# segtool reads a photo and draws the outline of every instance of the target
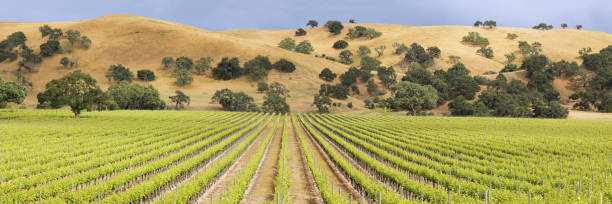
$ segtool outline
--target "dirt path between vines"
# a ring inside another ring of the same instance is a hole
[[[288,124],[288,139],[287,143],[288,147],[288,167],[290,170],[290,179],[291,185],[289,189],[289,194],[292,203],[301,204],[315,203],[316,202],[314,194],[311,188],[310,183],[307,177],[307,173],[308,167],[304,166],[305,162],[302,161],[300,145],[299,140],[296,135],[294,126],[289,119]]]
[[[266,134],[270,131],[275,131],[271,128],[273,127],[273,122],[270,122],[266,128],[266,130],[259,134],[255,140],[252,143],[239,157],[225,172],[206,192],[199,197],[197,203],[205,203],[210,202],[210,198],[217,199],[220,197],[221,193],[224,193],[228,191],[228,186],[233,183],[235,178],[240,172],[252,157],[258,149],[263,143]]]
[[[263,163],[260,168],[256,172],[254,182],[251,186],[247,191],[244,198],[240,203],[248,204],[255,203],[259,204],[260,203],[269,202],[273,200],[274,196],[274,180],[276,176],[277,172],[277,166],[280,150],[281,145],[282,125],[279,124],[276,132],[275,132],[267,154],[264,159]]]

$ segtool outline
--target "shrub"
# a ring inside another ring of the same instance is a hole
[[[347,107],[352,109],[353,107],[353,106],[352,102],[348,102],[347,105]]]
[[[366,46],[359,46],[358,50],[358,54],[361,56],[365,56],[371,53],[371,50]]]
[[[367,90],[368,94],[373,95],[378,93],[378,85],[373,81],[375,80],[368,80],[367,85]]]
[[[178,57],[175,62],[177,71],[178,70],[181,70],[190,71],[193,66],[193,60],[187,57],[183,56],[182,57]]]
[[[382,34],[381,32],[377,32],[376,30],[372,28],[368,28],[361,26],[357,26],[353,28],[350,28],[347,34],[347,35],[349,39],[353,39],[363,37],[367,37],[365,38],[372,39],[381,36]]]
[[[356,82],[357,82],[357,78],[360,74],[358,69],[354,67],[350,67],[349,70],[342,74],[341,74],[339,78],[340,78],[342,85],[349,87],[350,86]]]
[[[268,91],[269,89],[269,87],[267,83],[263,82],[259,82],[257,85],[257,92],[259,93],[263,93]]]
[[[441,55],[441,51],[438,47],[434,46],[432,46],[427,48],[427,53],[431,56],[435,58],[437,58]]]
[[[309,20],[306,25],[312,27],[310,28],[318,27],[318,22],[315,20]]]
[[[273,94],[269,92],[268,93],[264,98],[264,101],[262,105],[262,110],[265,112],[275,113],[282,114],[290,112],[290,107],[288,103],[287,105],[286,98],[279,95]]]
[[[424,66],[424,67],[428,67],[432,65],[433,63],[433,57],[426,53],[425,49],[420,45],[416,43],[413,43],[407,51],[405,57],[404,56],[404,61],[408,63],[416,62]]]
[[[306,54],[309,54],[314,50],[310,42],[311,41],[305,40],[301,42],[295,47],[295,52]]]
[[[330,112],[331,100],[328,96],[315,95],[314,98],[313,103],[317,108],[319,113],[328,113]]]
[[[271,68],[271,63],[268,57],[260,55],[256,56],[256,57],[249,61],[244,64],[244,68],[247,75],[253,80],[257,80],[268,76],[268,72]]]
[[[409,49],[405,44],[401,43],[394,42],[392,45],[392,46],[395,50],[394,49],[394,54],[398,54],[397,55],[401,54]]]
[[[64,68],[67,68],[70,62],[69,58],[68,57],[64,57],[60,59],[60,64],[64,66]]]
[[[377,70],[381,63],[380,61],[374,58],[367,56],[363,56],[360,61],[360,65],[361,69],[369,72],[370,71]]]
[[[162,64],[164,67],[164,69],[169,69],[173,66],[175,65],[174,59],[171,57],[164,57],[162,60]]]
[[[276,69],[283,72],[292,72],[296,69],[294,64],[291,62],[283,58],[282,58],[276,62],[272,65],[272,68]]]
[[[489,42],[487,38],[481,37],[479,33],[477,32],[469,32],[468,35],[463,37],[462,40],[462,41],[470,44],[474,46],[481,46],[481,47],[489,45]]]
[[[493,51],[491,47],[483,47],[485,46],[481,47],[481,48],[477,50],[477,54],[478,53],[489,59],[494,57],[493,55]]]
[[[332,47],[336,49],[343,49],[347,47],[348,47],[348,42],[347,42],[344,40],[339,40],[335,42]]]
[[[383,55],[384,53],[385,48],[386,50],[386,46],[384,45],[382,45],[373,49],[377,52],[377,57],[379,57]]]
[[[200,75],[204,73],[209,69],[211,68],[210,63],[212,62],[212,58],[210,57],[201,57],[200,59],[195,62],[195,66],[194,67],[197,74]]]
[[[505,56],[507,60],[507,64],[511,64],[516,58],[515,54],[513,53],[509,53],[511,54],[507,54],[503,55]]]
[[[328,84],[321,84],[319,92],[319,95],[323,96],[327,96],[342,100],[348,98],[349,92],[349,88],[341,84],[332,85]]]
[[[110,81],[115,80],[113,81],[119,82],[124,81],[131,82],[133,79],[133,73],[127,68],[120,64],[116,64],[118,65],[111,65],[108,70],[106,76],[106,78]]]
[[[229,111],[258,111],[258,107],[253,103],[254,99],[250,96],[243,92],[234,92],[226,88],[221,90],[216,91],[211,100],[212,103],[216,103],[221,104],[224,110]]]
[[[335,34],[333,35],[338,35],[344,27],[341,22],[332,20],[333,21],[330,21],[326,22],[325,27],[327,27],[330,33]]]
[[[123,82],[122,83],[114,84],[109,87],[107,92],[110,97],[115,101],[119,109],[123,109],[150,110],[157,110],[164,109],[166,105],[164,101],[160,99],[160,95],[157,89],[152,86],[147,87],[137,84],[130,84]]]
[[[497,74],[497,72],[493,71],[487,71],[482,74],[484,75],[490,75]]]
[[[295,47],[295,40],[292,40],[294,39],[288,37],[288,38],[283,39],[278,45],[278,47],[288,50],[293,50]]]
[[[212,70],[212,73],[215,78],[224,80],[228,80],[232,79],[237,78],[244,72],[242,68],[240,67],[239,63],[239,59],[235,57],[230,59],[231,58],[224,57],[217,65],[217,67]]]
[[[324,68],[319,75],[319,79],[320,78],[325,81],[330,82],[334,80],[335,79],[337,75],[334,73],[328,68]]]
[[[155,75],[153,71],[146,69],[142,69],[144,70],[138,70],[137,73],[137,77],[139,80],[146,81],[152,81],[156,79]]]
[[[339,53],[340,62],[344,64],[351,64],[353,62],[352,57],[353,55],[351,51],[347,50],[343,50],[343,51]]]
[[[488,85],[490,81],[491,80],[489,80],[485,77],[484,76],[476,75],[477,76],[473,76],[473,78],[478,84],[483,85]]]
[[[304,29],[300,28],[296,30],[295,35],[296,36],[303,36],[307,34],[307,33]]]
[[[506,38],[512,40],[516,39],[518,36],[517,34],[511,33],[507,33],[507,34]]]
[[[550,30],[554,27],[552,25],[548,25],[545,23],[541,23],[537,25],[532,27],[533,29],[544,30]]]
[[[55,53],[59,53],[60,49],[60,45],[59,41],[54,40],[50,40],[40,45],[40,55],[44,57],[48,57],[54,55]]]
[[[181,69],[174,73],[174,75],[176,78],[176,80],[174,84],[182,87],[191,84],[193,80],[192,74],[186,70]]]
[[[450,56],[449,57],[449,61],[453,64],[459,63],[459,61],[461,58],[461,57],[453,55],[452,55]]]

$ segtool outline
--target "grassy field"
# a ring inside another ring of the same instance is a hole
[[[1,110],[0,115],[0,202],[5,203],[141,203],[257,203],[283,201],[290,203],[400,203],[428,202],[439,203],[483,203],[487,200],[493,203],[612,203],[612,121],[496,118],[373,116],[300,114],[296,115],[271,115],[262,113],[167,111],[117,111],[84,113],[80,119],[74,119],[69,111],[61,110]]]

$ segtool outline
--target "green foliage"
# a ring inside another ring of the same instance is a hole
[[[334,73],[328,68],[324,68],[319,75],[319,78],[324,80],[325,81],[330,82],[334,80],[335,79],[337,75]]]
[[[449,61],[453,64],[459,63],[461,58],[461,57],[453,55],[449,56]]]
[[[286,97],[283,97],[279,95],[275,94],[271,92],[268,92],[264,98],[264,101],[262,105],[262,109],[264,112],[268,112],[280,114],[289,113],[290,111],[290,107],[287,103],[286,101]]]
[[[415,115],[421,113],[421,111],[433,109],[437,103],[438,98],[438,94],[436,90],[430,85],[424,86],[410,82],[402,81],[391,86],[393,104],[392,108],[399,110],[407,110],[408,114]]]
[[[470,104],[463,96],[458,96],[452,101],[448,104],[448,106],[451,112],[451,115],[460,116],[485,116],[489,115],[487,107],[481,102],[475,102],[474,104]]]
[[[283,58],[282,58],[275,62],[276,63],[272,64],[272,68],[276,69],[282,72],[292,72],[296,70],[295,65],[291,62]]]
[[[60,64],[66,68],[69,66],[70,62],[69,58],[67,57],[62,57],[60,60]]]
[[[359,46],[358,50],[357,54],[358,52],[358,55],[362,56],[366,56],[371,53],[371,50],[366,46]]]
[[[301,42],[295,47],[295,52],[306,54],[310,54],[314,49],[310,42],[311,41],[305,40]]]
[[[52,56],[56,53],[59,53],[60,51],[60,45],[59,41],[54,40],[50,40],[40,45],[40,52],[41,56],[46,57]]]
[[[175,62],[175,72],[179,71],[180,70],[191,71],[191,68],[192,70],[194,64],[192,59],[188,58],[189,57],[181,56],[183,57],[178,57]]]
[[[428,67],[432,65],[434,61],[432,56],[429,55],[422,46],[416,43],[413,43],[407,51],[405,56],[403,60],[409,64],[409,63],[416,62],[424,66],[424,67]]]
[[[562,60],[558,62],[550,63],[550,68],[554,75],[558,77],[564,76],[568,78],[574,76],[578,74],[580,69],[579,65],[575,62],[570,63],[564,60]]]
[[[351,51],[349,50],[343,50],[343,51],[339,53],[340,62],[344,64],[351,64],[353,61],[352,57],[353,55]]]
[[[492,48],[490,47],[483,47],[485,46],[482,47],[476,51],[478,52],[476,53],[480,54],[485,57],[490,59],[494,57]]]
[[[28,93],[28,91],[26,87],[15,82],[6,82],[0,78],[0,104],[6,104],[10,102],[20,104],[24,101]]]
[[[487,71],[482,74],[484,75],[490,75],[497,74],[497,72],[493,71]]]
[[[524,57],[528,57],[530,55],[539,55],[542,51],[541,45],[539,42],[535,42],[530,45],[525,41],[519,41],[519,49],[521,53]]]
[[[133,73],[129,70],[131,69],[127,68],[120,64],[116,64],[118,65],[113,65],[109,66],[109,68],[106,74],[106,78],[110,81],[120,82],[122,81],[131,82],[134,78]]]
[[[441,53],[441,50],[436,46],[432,46],[427,48],[427,53],[432,57],[436,58],[440,57]]]
[[[496,21],[492,20],[486,20],[483,24],[483,26],[485,26],[489,28],[492,28],[497,26]]]
[[[45,86],[45,90],[37,95],[39,105],[42,105],[48,102],[52,108],[58,108],[67,105],[70,107],[76,118],[78,118],[82,110],[86,108],[91,104],[100,104],[107,100],[108,96],[96,85],[96,80],[91,77],[90,75],[82,73],[79,71],[74,71],[59,79],[55,79],[49,82]]]
[[[566,23],[562,23],[561,26],[563,29],[566,29],[568,25]]]
[[[479,47],[488,46],[489,44],[489,42],[487,38],[481,37],[479,33],[477,32],[469,32],[467,36],[465,36],[462,38],[462,42],[468,43],[474,46],[481,46]]]
[[[257,92],[259,93],[263,93],[268,91],[269,89],[269,87],[267,83],[265,82],[259,82],[257,85]]]
[[[16,59],[17,58],[17,54],[13,52],[13,49],[18,46],[26,47],[25,42],[27,39],[24,33],[20,31],[19,32],[15,32],[6,37],[6,39],[2,41],[0,41],[0,62],[2,62],[8,59],[8,60],[12,61]]]
[[[579,30],[580,30],[584,27],[581,25],[576,25],[576,29]]]
[[[377,57],[379,57],[383,55],[384,53],[385,48],[386,50],[386,46],[384,45],[380,45],[382,46],[379,46],[373,49],[377,52]]]
[[[209,64],[214,60],[210,57],[201,57],[199,60],[195,61],[195,65],[194,68],[196,72],[196,74],[200,75],[204,74],[207,70],[211,69],[211,65]]]
[[[414,63],[416,64],[411,65],[408,70],[402,78],[401,80],[419,84],[422,85],[431,85],[432,83],[433,77],[432,73],[426,70],[421,66],[418,66],[418,63]]]
[[[296,36],[305,36],[307,33],[304,29],[300,28],[296,30],[295,35]]]
[[[193,81],[192,73],[186,70],[180,69],[179,70],[173,73],[173,75],[176,79],[177,80],[173,83],[177,86],[179,86],[183,87],[192,83]]]
[[[256,57],[249,61],[244,64],[244,68],[247,75],[253,80],[258,80],[262,78],[267,77],[268,73],[268,72],[272,67],[272,65],[268,57],[260,55],[256,56]]]
[[[318,27],[318,22],[315,20],[309,20],[307,24],[305,25],[312,27],[310,28]]]
[[[14,82],[29,89],[32,89],[33,87],[33,85],[29,78],[21,71],[16,71],[18,72],[15,72],[16,81]],[[1,77],[0,79],[1,81]]]
[[[68,30],[66,33],[66,40],[67,38],[71,46],[75,46],[75,45],[85,49],[89,48],[91,44],[91,40],[86,36],[81,36],[81,34],[79,31],[73,30]],[[51,36],[50,39],[53,39]]]
[[[217,64],[217,67],[212,70],[212,74],[216,79],[229,80],[237,78],[243,74],[244,70],[240,67],[239,60],[237,57],[231,58],[232,59],[225,57]]]
[[[409,48],[406,45],[402,43],[394,42],[392,45],[392,46],[394,49],[394,54],[398,55],[404,53],[402,52],[406,52]]]
[[[349,70],[344,73],[340,75],[341,84],[347,87],[349,87],[356,82],[357,82],[357,78],[360,74],[360,72],[357,68],[353,67],[352,66]]]
[[[295,40],[289,37],[288,37],[284,39],[278,44],[278,47],[286,50],[290,50],[290,51],[294,49],[295,47]]]
[[[590,47],[583,47],[585,48],[581,48],[578,53],[580,54],[578,55],[582,58],[586,57],[588,55],[592,52],[592,48]]]
[[[540,101],[535,101],[532,108],[534,113],[534,117],[549,118],[566,118],[568,115],[569,111],[558,103],[556,102],[552,102],[544,103]]]
[[[549,62],[547,57],[543,55],[533,55],[529,57],[523,60],[523,61],[520,68],[522,70],[526,70],[527,72],[527,76],[530,77],[536,72],[543,72],[545,67],[547,66]]]
[[[228,88],[216,91],[212,98],[212,102],[215,103],[221,104],[224,110],[229,111],[258,111],[258,107],[253,103],[254,99],[243,92],[233,92]]]
[[[319,95],[323,96],[327,96],[342,100],[347,99],[349,94],[349,88],[341,84],[332,85],[328,84],[321,84],[320,86]]]
[[[360,66],[362,70],[371,71],[377,70],[378,68],[381,64],[381,62],[374,58],[367,56],[363,56],[360,61]]]
[[[158,90],[151,86],[146,87],[138,84],[129,84],[125,82],[120,82],[112,85],[108,88],[107,93],[118,106],[119,109],[146,110],[160,110],[165,109],[166,104],[160,97]]]
[[[373,81],[375,80],[368,80],[366,88],[367,88],[368,95],[369,94],[371,95],[378,94],[378,85]]]
[[[331,100],[328,96],[325,96],[315,95],[313,101],[313,105],[315,105],[316,106],[319,113],[328,113],[330,112]]]
[[[390,66],[391,67],[379,67],[377,71],[377,72],[379,79],[385,87],[389,88],[392,85],[396,83],[396,77],[397,75],[394,69]]]
[[[335,42],[332,47],[335,49],[343,49],[347,47],[348,47],[348,42],[344,40],[339,40]]]
[[[519,71],[520,69],[517,65],[513,64],[506,64],[502,70],[501,69],[500,73],[510,72]]]
[[[361,26],[355,26],[354,28],[350,28],[347,34],[347,37],[350,39],[354,39],[364,37],[371,39],[381,36],[382,34],[381,32],[377,32],[376,30],[372,28],[368,28]]]
[[[533,29],[544,30],[550,30],[554,27],[552,25],[548,25],[545,23],[541,23],[537,25],[532,27]]]
[[[507,33],[507,34],[506,38],[511,40],[515,40],[514,39],[518,38],[518,35],[514,33]]]
[[[353,107],[353,103],[352,102],[348,102],[347,105],[347,107],[352,109]]]
[[[161,62],[164,68],[165,69],[169,69],[176,65],[175,64],[174,59],[171,57],[164,57]]]
[[[157,78],[156,77],[153,71],[147,69],[137,70],[137,77],[139,80],[146,81],[153,81]]]
[[[190,97],[183,93],[182,91],[178,90],[174,92],[177,95],[169,96],[169,98],[173,104],[174,102],[175,104],[175,110],[178,110],[183,108],[184,107],[184,103],[190,104]]]
[[[331,21],[327,21],[325,25],[325,27],[327,27],[330,33],[332,33],[334,35],[338,35],[344,27],[340,21],[337,21],[333,20]]]
[[[287,97],[289,97],[289,91],[284,85],[279,83],[280,82],[273,82],[273,83],[269,85],[269,87],[267,91],[268,94],[272,94]]]
[[[473,27],[479,27],[483,25],[482,21],[478,21],[480,20],[476,21],[473,25],[475,26]]]

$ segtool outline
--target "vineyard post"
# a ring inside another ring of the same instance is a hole
[[[529,188],[528,193],[528,203],[531,204],[531,191]]]
[[[487,190],[485,190],[484,193],[484,198],[485,204],[489,204],[488,203],[487,200],[488,202],[487,195]]]
[[[381,195],[381,191],[379,191],[379,194],[378,198],[379,204],[383,203],[382,202],[381,198],[382,200]]]
[[[588,195],[589,203],[591,203],[591,187],[589,187],[588,190]]]
[[[451,192],[452,191],[448,190],[448,204],[452,203],[451,202]]]

